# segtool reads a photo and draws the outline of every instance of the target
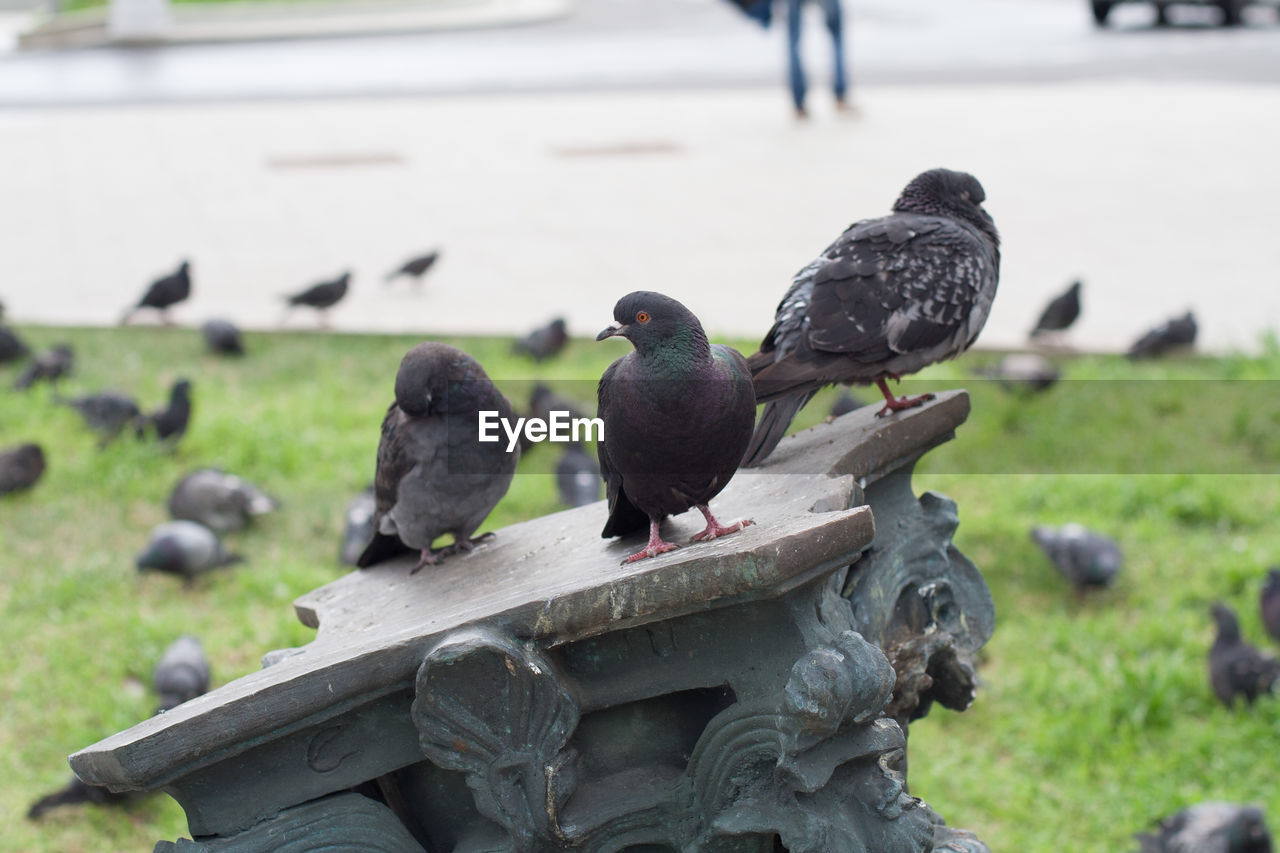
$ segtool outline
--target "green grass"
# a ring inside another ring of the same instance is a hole
[[[978,701],[964,715],[938,709],[911,728],[911,786],[953,824],[973,829],[996,850],[1131,850],[1130,835],[1169,811],[1205,798],[1256,800],[1280,817],[1270,749],[1280,734],[1280,703],[1267,701],[1250,710],[1220,708],[1207,688],[1204,657],[1212,635],[1207,604],[1220,597],[1238,608],[1246,635],[1262,644],[1255,597],[1265,567],[1280,560],[1280,476],[1273,394],[1247,407],[1239,384],[1219,393],[1209,381],[1280,376],[1280,357],[1273,346],[1258,358],[1188,359],[1136,366],[1112,357],[1071,361],[1070,376],[1082,379],[1188,379],[1184,382],[1079,382],[1027,401],[965,378],[980,356],[933,368],[923,385],[971,387],[975,410],[954,441],[930,454],[920,466],[915,486],[952,495],[962,516],[956,544],[984,571],[997,603],[997,632],[984,652]],[[264,650],[307,643],[313,635],[292,616],[292,599],[343,574],[336,560],[344,503],[371,479],[379,426],[400,357],[418,338],[305,334],[250,334],[251,356],[240,362],[206,355],[196,331],[141,328],[99,330],[30,328],[21,331],[34,345],[73,341],[79,361],[67,393],[115,386],[154,406],[179,374],[195,380],[193,428],[174,453],[124,440],[100,452],[73,412],[53,404],[45,388],[24,395],[8,390],[14,370],[0,368],[0,446],[37,438],[49,453],[50,469],[35,491],[0,500],[0,646],[8,652],[0,669],[0,849],[29,851],[140,851],[187,833],[182,811],[168,797],[151,797],[126,808],[66,808],[33,825],[22,818],[31,799],[67,780],[65,755],[147,717],[154,706],[149,674],[163,648],[183,631],[202,637],[219,685],[257,668]],[[249,562],[186,587],[169,577],[138,575],[131,563],[152,525],[165,520],[164,498],[179,475],[204,464],[232,469],[284,499],[284,509],[254,529],[226,538]],[[1031,523],[1077,520],[1117,536],[1127,555],[1125,570],[1115,588],[1083,598],[1074,596],[1026,537]],[[626,345],[575,341],[566,356],[537,368],[509,356],[505,339],[449,340],[476,356],[519,405],[537,375],[568,396],[590,402],[594,381]],[[528,453],[510,491],[484,529],[556,510],[550,450]],[[822,417],[831,391],[802,413],[801,427]],[[1147,474],[1151,470],[1261,471],[1266,474]],[[1072,475],[1081,468],[1126,474]]]

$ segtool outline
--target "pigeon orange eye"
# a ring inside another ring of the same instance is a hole
[[[650,315],[646,312],[640,311],[642,312],[637,313],[636,318],[637,322],[642,323],[646,323],[650,320]]]

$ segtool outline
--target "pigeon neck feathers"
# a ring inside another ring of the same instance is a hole
[[[893,212],[947,217],[962,220],[970,224],[986,235],[998,246],[1000,238],[990,215],[980,206],[985,199],[985,191],[977,179],[967,173],[943,169],[933,169],[918,176],[905,187],[893,207]]]

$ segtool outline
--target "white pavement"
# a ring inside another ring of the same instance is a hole
[[[249,327],[273,327],[281,314],[280,294],[353,268],[353,292],[332,316],[343,330],[512,333],[563,312],[577,334],[594,333],[607,322],[615,298],[634,289],[657,289],[683,300],[717,333],[756,337],[764,332],[790,277],[854,219],[885,214],[902,185],[919,171],[939,165],[971,171],[982,181],[1005,247],[1001,287],[982,344],[1018,345],[1045,299],[1077,275],[1087,281],[1076,343],[1089,348],[1123,348],[1142,328],[1189,307],[1196,311],[1207,347],[1252,348],[1262,331],[1280,326],[1280,256],[1275,199],[1280,198],[1280,87],[1074,83],[1060,85],[860,89],[858,117],[838,118],[821,97],[809,124],[792,122],[781,86],[723,91],[555,94],[10,112],[0,116],[0,229],[8,237],[0,262],[0,294],[15,322],[111,324],[151,279],[190,256],[195,295],[175,313],[186,324],[223,314]],[[420,292],[380,277],[411,254],[437,245],[444,255]],[[298,311],[290,327],[312,322]]]

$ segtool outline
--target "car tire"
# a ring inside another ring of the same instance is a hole
[[[1111,0],[1091,0],[1091,7],[1094,20],[1097,26],[1104,26],[1110,11],[1114,4]],[[1230,2],[1230,0],[1225,0],[1225,2]]]
[[[1245,0],[1219,0],[1219,5],[1223,13],[1223,25],[1231,27],[1242,25],[1242,10],[1245,4]]]

